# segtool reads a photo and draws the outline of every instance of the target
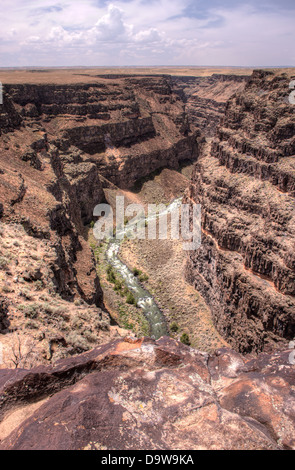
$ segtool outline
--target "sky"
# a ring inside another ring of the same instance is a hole
[[[35,66],[158,66],[199,66],[203,65],[212,66],[295,66],[295,0],[118,0],[64,0],[1,0],[0,11],[0,67]]]

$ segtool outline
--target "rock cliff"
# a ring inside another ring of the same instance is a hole
[[[190,78],[119,76],[97,77],[79,84],[5,84],[4,104],[0,109],[0,322],[1,346],[12,351],[8,361],[0,371],[0,449],[94,449],[98,450],[157,449],[294,449],[294,389],[295,385],[294,352],[287,342],[295,337],[294,179],[295,129],[295,108],[288,103],[288,85],[291,77],[287,74],[256,71],[247,83],[245,78],[222,77]],[[217,329],[234,349],[222,348],[209,355],[166,337],[156,341],[125,336],[126,332],[113,327],[104,306],[93,254],[87,242],[87,228],[96,204],[105,200],[108,188],[129,188],[139,179],[162,167],[177,168],[182,161],[196,159],[199,154],[186,201],[202,204],[202,247],[189,254],[186,276],[208,302]]]
[[[11,119],[2,127],[2,131],[21,124],[29,127],[39,122],[46,131],[46,138],[49,145],[58,149],[60,158],[71,155],[74,148],[78,151],[81,161],[94,163],[99,173],[121,188],[132,186],[138,178],[144,177],[156,170],[163,167],[177,168],[180,161],[196,159],[195,135],[190,131],[187,117],[184,111],[184,103],[174,91],[170,77],[159,77],[98,78],[94,83],[59,85],[6,85],[7,100],[13,108],[19,119]],[[42,138],[34,143],[34,150],[42,149]]]
[[[0,109],[0,217],[1,221],[0,258],[0,285],[4,303],[0,315],[1,330],[10,334],[18,329],[36,345],[41,361],[87,350],[105,338],[110,325],[110,317],[105,311],[93,254],[87,241],[87,226],[93,219],[93,208],[105,200],[104,188],[114,183],[122,188],[132,186],[137,180],[162,167],[178,168],[180,160],[196,159],[196,136],[190,129],[182,100],[173,90],[169,77],[131,77],[122,78],[106,78],[92,77],[90,82],[74,83],[18,83],[4,84],[4,102]],[[97,319],[92,323],[93,315]]]
[[[295,109],[288,101],[290,76],[282,73],[255,71],[244,91],[236,94],[227,102],[225,117],[213,140],[204,145],[201,156],[196,166],[189,194],[191,201],[202,204],[202,247],[190,255],[187,270],[188,277],[205,297],[212,311],[217,328],[235,348],[243,352],[260,351],[285,339],[290,341],[295,335],[295,285],[294,234],[295,214],[294,210],[295,146]]]
[[[186,103],[186,109],[191,126],[198,128],[205,137],[212,137],[215,133],[216,129],[224,115],[227,101],[236,93],[243,90],[250,76],[245,75],[234,75],[215,74],[205,77],[173,77],[173,81],[175,89]]]
[[[32,370],[0,371],[0,449],[29,450],[75,450],[79,449],[108,450],[153,449],[214,450],[219,449],[232,450],[274,450],[295,448],[294,431],[294,397],[295,371],[289,360],[290,350],[269,355],[263,354],[256,359],[246,359],[230,349],[222,349],[210,356],[183,345],[172,339],[164,338],[156,342],[149,339],[139,340],[127,338],[97,348],[80,356],[63,360],[51,367],[41,367]]]

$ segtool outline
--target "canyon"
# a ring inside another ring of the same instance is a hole
[[[288,103],[288,85],[295,71],[240,70],[180,75],[178,70],[156,74],[153,69],[147,73],[73,70],[53,74],[35,71],[3,73],[4,99],[0,112],[0,339],[3,363],[0,367],[0,449],[294,449],[294,397],[295,373],[290,342],[295,338],[294,201],[295,108]],[[116,195],[123,195],[128,202],[166,204],[181,196],[186,203],[202,205],[202,245],[197,251],[183,252],[180,241],[125,240],[118,255],[154,299],[166,320],[168,337],[151,339],[149,325],[137,305],[127,304],[128,289],[106,260],[106,246],[93,238],[93,209],[98,203],[114,204]]]
[[[295,332],[294,263],[294,172],[295,118],[294,109],[288,101],[288,88],[291,76],[264,71],[255,71],[243,91],[234,95],[227,103],[225,116],[212,141],[205,143],[194,173],[188,198],[203,206],[202,228],[203,232],[202,246],[198,252],[191,254],[187,269],[187,275],[204,297],[210,306],[219,332],[228,338],[229,343],[241,352],[259,351],[274,347],[285,339],[292,340]]]
[[[214,73],[210,76],[192,77],[186,76],[178,77],[172,77],[175,88],[186,103],[186,111],[191,125],[197,128],[207,137],[211,137],[215,135],[216,129],[224,115],[227,102],[231,96],[243,90],[247,81],[249,80],[249,75],[221,74]]]
[[[4,89],[4,102],[1,111],[1,177],[0,190],[1,210],[4,301],[9,305],[5,315],[11,323],[10,330],[15,330],[14,320],[39,348],[43,342],[41,356],[53,358],[58,354],[87,350],[111,326],[111,320],[104,308],[102,292],[96,271],[94,255],[87,240],[87,227],[93,219],[94,206],[107,200],[108,189],[132,187],[138,178],[146,176],[160,168],[178,168],[179,162],[195,159],[197,146],[195,134],[190,131],[183,104],[166,77],[90,78],[82,84],[7,84]],[[97,326],[89,328],[89,317],[96,314],[89,307],[97,307]],[[68,324],[72,322],[83,325],[89,341],[80,326],[75,336]],[[48,353],[54,343],[56,354]],[[19,302],[24,311],[19,312]]]

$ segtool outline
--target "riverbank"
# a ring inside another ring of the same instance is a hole
[[[125,289],[124,281],[118,273],[115,273],[115,277],[110,276],[110,265],[107,259],[106,255],[108,244],[104,242],[98,242],[94,237],[92,231],[91,232],[89,240],[96,259],[97,271],[103,292],[104,300],[104,304],[114,323],[123,328],[130,331],[139,337],[145,336],[149,336],[149,326],[148,322],[140,308],[133,304],[128,302],[128,292],[123,290]],[[121,288],[118,290],[118,283],[121,283]]]
[[[184,269],[188,253],[184,251],[180,240],[138,240],[126,239],[120,244],[119,258],[131,271],[138,270],[146,275],[141,284],[153,297],[156,303],[165,317],[169,334],[196,348],[211,352],[217,348],[227,346],[227,344],[215,329],[210,311],[202,297],[184,278]],[[129,329],[138,336],[148,336],[150,329],[146,318],[141,309],[126,302],[126,296],[122,296],[122,289],[117,290],[115,284],[108,277],[109,263],[106,258],[107,243],[96,244],[95,250],[99,275],[104,295],[104,302],[111,316],[121,327]],[[132,191],[119,191],[130,201],[140,203],[146,207],[148,203],[157,204],[161,203],[166,205],[176,198],[185,194],[193,165],[187,165],[178,172],[173,170],[166,169],[138,183]],[[117,272],[118,282],[123,282]],[[115,191],[111,199],[115,200]]]

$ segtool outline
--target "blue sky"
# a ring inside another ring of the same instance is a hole
[[[0,66],[67,66],[182,65],[280,66],[295,65],[295,0],[263,0],[259,2],[252,0],[122,0],[118,1],[114,0],[1,0],[0,17],[1,21],[0,40]]]

